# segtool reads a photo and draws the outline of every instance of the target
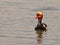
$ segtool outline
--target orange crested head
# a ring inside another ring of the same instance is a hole
[[[37,19],[41,18],[39,19],[43,18],[43,13],[41,12],[37,12],[35,18]]]

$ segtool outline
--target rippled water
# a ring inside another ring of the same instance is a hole
[[[53,1],[47,0],[4,0],[0,1],[0,45],[60,45],[60,0],[51,0]],[[44,14],[43,22],[44,22],[48,25],[47,30],[48,28],[47,32],[42,35],[43,36],[42,41],[42,43],[41,44],[37,44],[37,35],[34,29],[35,25],[36,27],[37,21],[34,17],[35,16],[35,12],[37,12],[38,11],[42,11]]]

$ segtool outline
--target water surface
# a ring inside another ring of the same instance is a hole
[[[60,20],[59,22],[60,18],[60,0],[51,0],[53,1],[49,0],[4,0],[0,1],[0,45],[36,45],[36,40],[37,42],[36,38],[37,40],[37,35],[34,29],[35,25],[36,27],[37,21],[34,17],[36,12],[38,11],[42,11],[44,15],[43,22],[44,22],[48,25],[47,30],[48,28],[47,32],[42,35],[43,36],[42,41],[43,42],[39,45],[60,45]]]

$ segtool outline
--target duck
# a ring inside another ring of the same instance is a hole
[[[47,24],[43,23],[42,22],[43,17],[43,13],[40,11],[36,13],[35,18],[39,20],[38,21],[37,26],[34,28],[36,31],[41,30],[46,30]]]

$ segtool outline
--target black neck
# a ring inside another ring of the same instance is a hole
[[[42,24],[42,19],[38,19],[38,25],[41,24]]]

